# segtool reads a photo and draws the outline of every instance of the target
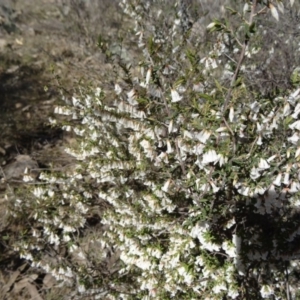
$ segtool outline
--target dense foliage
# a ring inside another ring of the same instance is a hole
[[[31,191],[35,197],[20,195],[11,208],[12,217],[27,214],[32,227],[15,247],[26,259],[50,272],[65,283],[76,284],[76,291],[104,299],[195,299],[253,299],[268,298],[274,295],[275,299],[293,299],[297,295],[299,272],[298,256],[299,212],[299,182],[300,94],[298,70],[299,37],[287,38],[283,47],[275,46],[286,38],[279,30],[273,36],[271,26],[285,17],[284,10],[294,12],[293,1],[243,1],[243,6],[231,0],[232,7],[223,12],[223,20],[211,20],[210,25],[190,20],[189,8],[183,0],[170,5],[170,1],[154,1],[124,0],[120,3],[124,12],[136,22],[129,42],[135,41],[142,55],[138,61],[126,64],[121,55],[108,51],[109,47],[102,39],[98,44],[111,61],[116,61],[114,89],[80,87],[72,99],[65,98],[65,105],[56,108],[55,112],[65,116],[62,127],[78,135],[78,145],[65,150],[78,159],[77,165],[65,173],[45,172],[40,175],[38,184]],[[66,247],[67,254],[51,265],[51,259],[41,259],[41,252]],[[96,210],[101,220],[101,234],[96,230],[85,240],[87,224]],[[295,53],[278,65],[278,61],[291,47]],[[85,263],[69,259],[75,252]],[[268,40],[268,46],[264,41],[264,35]],[[285,75],[284,81],[278,69]],[[51,119],[53,125],[59,121]]]

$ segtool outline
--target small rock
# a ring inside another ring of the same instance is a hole
[[[46,274],[46,275],[43,280],[43,283],[46,288],[51,288],[56,282],[55,278],[50,274]]]
[[[35,32],[34,28],[29,27],[27,30],[28,35],[31,36],[35,36],[36,33]]]
[[[18,155],[15,159],[15,161],[5,166],[3,169],[5,177],[6,180],[17,179],[23,180],[22,179],[22,178],[26,169],[28,169],[28,174],[35,178],[38,176],[38,169],[39,167],[36,161],[33,160],[30,156],[26,155]]]
[[[15,72],[19,69],[19,66],[15,65],[11,67],[7,70],[6,71],[7,74],[11,74]]]

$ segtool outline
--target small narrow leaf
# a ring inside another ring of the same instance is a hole
[[[237,14],[238,12],[230,7],[225,7],[226,11],[227,10],[233,15]]]
[[[218,90],[221,92],[223,91],[223,89],[220,83],[215,79],[215,83]]]

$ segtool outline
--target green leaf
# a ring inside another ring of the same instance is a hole
[[[230,7],[226,6],[225,9],[229,11],[231,14],[232,15],[234,15],[238,13],[238,12]]]
[[[217,89],[221,92],[223,92],[223,88],[221,84],[216,80],[218,79],[214,79]]]
[[[224,29],[225,28],[227,27],[223,25],[225,24],[223,24],[218,20],[216,20],[214,21],[207,26],[207,28],[209,31],[211,33],[215,31],[220,31]]]
[[[212,96],[208,94],[200,94],[200,96],[199,94],[200,98],[204,98],[205,100],[212,101],[214,100],[213,96]]]
[[[151,55],[153,55],[155,52],[155,44],[153,40],[153,37],[150,37],[147,42],[147,47],[150,54]]]
[[[234,86],[237,87],[241,85],[242,83],[243,77],[237,77],[239,78],[235,81]]]
[[[254,21],[249,27],[249,32],[251,33],[255,33],[256,31],[256,24]]]

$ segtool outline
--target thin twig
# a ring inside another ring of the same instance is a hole
[[[226,96],[223,108],[223,113],[224,115],[226,111],[228,106],[235,83],[240,71],[243,61],[245,57],[246,50],[248,45],[249,39],[248,37],[245,37],[245,40],[243,44],[242,49],[237,66],[234,74],[231,81],[230,86],[230,87]],[[253,19],[254,17],[257,4],[257,0],[253,0],[253,2],[251,12],[249,19],[249,28],[253,23]]]
[[[231,134],[233,141],[233,154],[235,154],[236,150],[236,141],[235,136],[232,130],[224,117],[223,116],[223,120],[224,122],[226,127],[227,127]]]

